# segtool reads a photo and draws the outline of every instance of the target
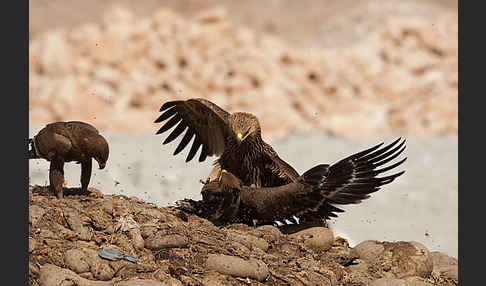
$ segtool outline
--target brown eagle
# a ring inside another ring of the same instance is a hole
[[[74,161],[81,164],[81,192],[88,193],[88,185],[90,180],[92,169],[92,157],[98,162],[100,170],[104,168],[108,159],[109,153],[109,149],[108,144],[104,137],[100,135],[97,129],[90,124],[78,121],[70,121],[68,122],[57,122],[49,124],[38,132],[39,133],[29,140],[30,149],[29,152],[29,159],[45,159],[50,162],[50,169],[49,174],[50,186],[53,190],[58,198],[63,198],[62,187],[64,180],[64,163]]]
[[[240,222],[251,224],[254,219],[264,223],[271,223],[275,221],[282,221],[293,216],[310,216],[328,219],[343,211],[334,205],[356,204],[370,197],[370,194],[379,190],[381,186],[390,183],[406,171],[403,171],[386,176],[378,177],[379,174],[392,170],[405,162],[406,158],[385,167],[384,165],[389,163],[400,155],[405,148],[405,139],[399,145],[400,138],[392,143],[380,149],[383,143],[345,158],[332,165],[322,164],[314,167],[307,171],[294,182],[279,187],[264,187],[256,189],[245,186],[241,180],[229,172],[223,171],[219,180],[213,181],[205,185],[202,192],[204,201],[198,202],[187,200],[177,202],[178,206],[185,210],[202,209],[206,212],[202,214],[217,224]]]
[[[215,166],[207,181],[216,179],[222,169],[230,172],[243,181],[243,185],[259,187],[271,187],[284,185],[295,181],[299,176],[296,170],[280,158],[270,145],[263,141],[259,121],[254,115],[243,112],[237,112],[230,114],[215,104],[205,99],[198,98],[184,101],[179,100],[164,103],[160,109],[162,113],[154,122],[158,123],[170,119],[157,131],[157,135],[163,133],[176,126],[162,144],[166,144],[174,140],[185,131],[186,131],[180,143],[175,150],[174,155],[178,154],[189,144],[190,140],[194,138],[192,145],[185,162],[191,161],[201,146],[199,161],[204,161],[207,156],[220,156],[215,162]]]

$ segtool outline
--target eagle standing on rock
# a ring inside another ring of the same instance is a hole
[[[259,121],[253,114],[242,112],[237,112],[230,114],[215,104],[205,99],[198,98],[184,101],[172,101],[164,103],[160,109],[163,113],[155,120],[155,124],[170,119],[157,131],[158,135],[177,125],[162,144],[166,144],[173,141],[187,129],[185,134],[175,151],[174,156],[182,151],[194,136],[194,141],[185,162],[191,161],[202,144],[202,148],[199,158],[200,163],[208,156],[220,156],[216,161],[213,169],[206,183],[218,178],[223,169],[233,174],[243,181],[244,185],[258,187],[274,187],[288,184],[296,181],[299,176],[296,170],[280,158],[270,145],[263,141]]]
[[[251,224],[253,219],[264,222],[270,223],[274,221],[287,219],[293,216],[310,216],[328,219],[343,211],[333,205],[356,204],[370,197],[370,193],[378,191],[380,187],[391,182],[406,171],[402,171],[388,176],[378,177],[379,174],[392,170],[405,162],[406,158],[395,163],[379,169],[399,156],[405,148],[405,140],[398,144],[400,138],[379,150],[383,143],[345,158],[332,165],[322,164],[314,167],[307,171],[294,182],[282,186],[261,188],[256,189],[245,186],[241,180],[229,172],[223,171],[219,180],[206,184],[202,191],[203,199],[203,205],[187,200],[177,202],[178,206],[185,210],[204,209],[204,204],[212,204],[217,208],[210,208],[206,216],[216,224],[242,222]]]
[[[109,149],[108,144],[104,137],[100,135],[97,129],[91,125],[80,121],[71,121],[69,122],[57,122],[46,125],[39,133],[29,140],[29,159],[45,159],[50,162],[50,169],[49,174],[50,186],[58,198],[63,198],[62,187],[64,180],[64,162],[76,161],[81,164],[81,192],[88,193],[88,185],[90,180],[92,169],[92,157],[98,162],[100,170],[104,168],[108,159],[109,153]]]

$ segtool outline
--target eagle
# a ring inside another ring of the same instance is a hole
[[[179,208],[194,213],[195,210],[218,225],[229,223],[240,222],[251,224],[256,220],[263,224],[272,223],[276,221],[283,221],[294,216],[309,216],[318,217],[327,220],[344,211],[334,205],[357,204],[370,197],[371,193],[378,191],[382,186],[390,183],[406,171],[401,171],[394,174],[378,177],[383,173],[394,169],[405,162],[407,157],[391,164],[392,160],[396,159],[405,149],[405,140],[398,139],[383,148],[383,143],[347,157],[334,164],[320,164],[303,173],[296,181],[282,186],[254,188],[248,187],[236,176],[230,172],[222,171],[219,179],[206,184],[202,191],[203,201],[182,200],[176,203]]]
[[[186,162],[192,161],[199,149],[201,150],[198,160],[202,162],[209,156],[220,156],[214,163],[214,167],[205,183],[218,178],[222,169],[231,173],[241,179],[244,185],[257,187],[274,187],[288,184],[296,181],[299,176],[298,172],[278,156],[272,147],[262,139],[260,125],[257,117],[250,113],[240,112],[229,113],[210,101],[200,98],[180,100],[165,102],[160,109],[161,115],[155,120],[155,124],[167,120],[155,134],[161,134],[176,126],[162,144],[170,143],[185,131],[184,136],[175,150],[174,155],[180,153],[194,137],[192,145],[186,158]]]
[[[56,122],[48,124],[42,129],[34,137],[29,139],[29,148],[28,155],[29,159],[44,159],[50,162],[49,179],[51,188],[59,199],[63,197],[62,186],[64,182],[64,163],[74,161],[81,164],[81,191],[86,194],[92,171],[92,158],[96,160],[99,165],[99,169],[104,169],[109,155],[109,147],[107,142],[103,136],[99,134],[98,130],[93,126],[87,123],[79,121],[70,121],[68,122]]]

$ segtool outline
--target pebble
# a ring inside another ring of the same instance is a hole
[[[264,239],[256,237],[252,235],[243,235],[233,232],[229,232],[228,235],[227,239],[236,241],[242,244],[251,250],[255,247],[259,248],[264,251],[268,251],[269,245]]]
[[[163,286],[167,285],[159,281],[146,279],[135,279],[133,280],[122,281],[117,283],[116,282],[116,286]]]
[[[272,225],[264,225],[259,227],[249,232],[256,236],[262,238],[267,242],[271,243],[279,239],[282,235],[281,231],[276,227]]]
[[[430,252],[430,255],[432,259],[433,263],[433,271],[436,272],[440,273],[440,275],[453,279],[457,281],[458,279],[458,260],[445,254],[437,251],[433,251],[435,252]]]
[[[80,217],[79,213],[74,209],[70,208],[67,208],[63,210],[63,214],[71,230],[72,230],[78,234],[80,239],[83,240],[87,241],[91,240],[92,234],[89,232],[87,228],[83,227]]]
[[[375,280],[369,284],[371,285],[369,286],[432,286],[434,285],[417,279],[419,278],[415,277],[411,277],[406,279],[388,278],[382,278]]]
[[[375,261],[384,250],[384,248],[382,244],[375,240],[367,240],[357,244],[354,248],[353,247],[352,254],[369,263],[371,263]]]
[[[84,278],[70,270],[69,269],[61,268],[55,265],[50,264],[46,264],[41,267],[40,272],[40,276],[39,280],[40,286],[57,286],[61,285],[66,286],[131,286],[165,286],[167,285],[159,281],[147,279],[136,279],[116,282],[112,281],[95,281]]]
[[[268,277],[269,273],[267,265],[263,261],[255,259],[244,260],[244,259],[237,257],[219,254],[209,254],[207,260],[206,265],[208,270],[213,270],[219,273],[224,274],[240,277],[246,278],[247,277],[255,279],[259,281],[264,281]]]
[[[374,280],[371,284],[370,282],[370,286],[407,286],[406,281],[402,279],[388,278],[381,278],[376,280]]]
[[[29,243],[28,247],[29,253],[33,251],[37,246],[37,244],[36,240],[33,239],[29,237]]]
[[[31,205],[29,208],[29,222],[32,226],[36,226],[37,222],[42,218],[45,212],[45,211],[42,207],[35,205]]]
[[[312,227],[289,235],[290,238],[296,239],[303,240],[305,246],[318,251],[324,251],[330,249],[334,241],[334,236],[331,230],[327,228],[321,227]]]
[[[64,261],[67,267],[77,273],[82,273],[90,271],[90,267],[89,265],[85,260],[86,255],[82,250],[78,249],[70,249],[65,252],[64,257]]]
[[[180,247],[178,248],[186,247],[188,244],[188,239],[184,236],[176,234],[163,234],[159,232],[150,237],[145,240],[145,247],[152,250],[158,250],[166,248],[171,248]]]
[[[144,239],[143,239],[139,228],[133,228],[128,231],[129,235],[131,238],[134,248],[138,250],[142,250],[144,247],[144,243],[145,245]]]
[[[383,267],[398,278],[402,278],[416,276],[426,278],[432,273],[433,265],[432,257],[430,257],[428,249],[420,243],[412,241],[410,242],[398,241],[400,242],[383,242],[385,249],[380,258]]]
[[[425,282],[419,279],[422,279],[418,277],[409,277],[404,279],[406,281],[406,285],[409,286],[433,286],[433,284]]]
[[[109,281],[97,281],[89,280],[78,275],[69,269],[61,268],[55,265],[51,264],[42,265],[40,269],[39,286],[57,286],[61,285],[70,286],[113,286],[113,282]]]

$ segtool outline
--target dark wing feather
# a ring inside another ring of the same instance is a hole
[[[163,144],[166,144],[171,142],[177,138],[187,127],[187,126],[184,122],[180,122],[177,126],[171,133],[164,141]]]
[[[158,135],[179,124],[165,140],[163,144],[171,142],[186,130],[186,133],[174,153],[175,155],[182,151],[193,137],[195,138],[185,162],[190,161],[195,155],[201,144],[203,146],[199,157],[199,161],[204,161],[207,156],[218,156],[222,154],[226,147],[225,141],[231,134],[231,129],[228,123],[228,118],[230,114],[213,103],[207,100],[198,98],[199,99],[191,99],[184,101],[172,101],[164,103],[160,109],[163,113],[155,120],[155,124],[169,119],[157,132]]]
[[[383,144],[380,144],[368,149],[345,158],[330,166],[323,164],[312,168],[299,177],[298,182],[311,187],[306,189],[307,191],[294,198],[299,204],[293,204],[293,215],[298,217],[315,216],[327,218],[336,217],[336,213],[343,212],[343,211],[332,204],[355,204],[370,197],[370,193],[378,191],[380,187],[391,182],[396,178],[404,173],[403,171],[387,176],[377,177],[381,173],[392,170],[402,164],[406,158],[388,166],[382,167],[387,163],[399,156],[405,149],[405,140],[399,143],[401,138],[380,149]]]
[[[193,138],[195,134],[194,131],[188,129],[180,143],[177,147],[173,154],[174,155],[176,155],[184,149],[192,138]]]
[[[193,144],[191,148],[187,157],[186,162],[190,161],[195,155],[200,146],[201,146],[200,137],[196,136],[193,142]]]
[[[391,170],[401,165],[407,158],[402,159],[396,163],[380,169],[383,165],[398,157],[405,150],[405,139],[399,144],[401,137],[387,146],[380,148],[382,144],[348,157],[330,166],[329,171],[325,179],[318,185],[318,189],[323,197],[322,204],[319,208],[318,212],[322,214],[332,212],[329,204],[354,204],[359,203],[363,200],[369,198],[369,194],[378,191],[380,187],[391,182],[396,178],[404,173],[403,171],[387,176],[377,177],[381,173]]]

